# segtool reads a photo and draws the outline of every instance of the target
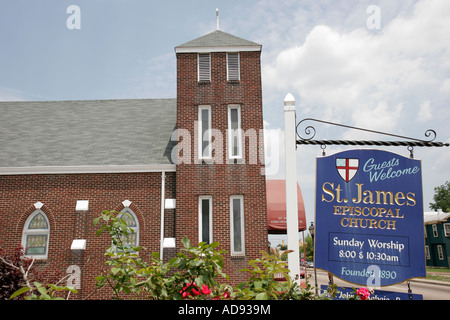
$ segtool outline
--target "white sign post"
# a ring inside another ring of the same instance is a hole
[[[290,276],[296,283],[300,284],[300,272],[299,249],[298,224],[297,182],[296,161],[296,126],[295,103],[294,97],[290,93],[285,97],[284,104],[285,126],[285,150],[286,172],[286,208],[287,226],[288,250],[294,251],[288,254],[288,267],[290,271]]]

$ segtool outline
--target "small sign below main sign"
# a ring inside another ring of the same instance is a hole
[[[370,295],[369,299],[372,300],[423,300],[423,294],[416,294],[410,293],[389,291],[377,290],[373,290]],[[355,295],[354,288],[344,287],[338,287],[336,297],[333,299],[338,300],[347,300],[351,298]],[[326,292],[329,287],[325,285],[321,285],[321,290]]]
[[[315,267],[329,272],[339,278],[349,282],[365,286],[387,286],[413,278],[426,276],[423,224],[423,212],[421,162],[382,150],[350,150],[317,159],[315,254]]]

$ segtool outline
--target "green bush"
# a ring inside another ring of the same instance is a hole
[[[290,251],[280,254],[278,250],[270,253],[261,252],[262,257],[249,262],[249,267],[240,271],[249,273],[249,279],[235,287],[225,283],[229,278],[223,271],[223,255],[226,251],[218,249],[219,243],[215,242],[209,244],[202,242],[194,247],[186,237],[182,239],[183,248],[178,252],[176,257],[165,263],[161,260],[158,253],[152,253],[147,261],[142,258],[145,248],[132,245],[131,237],[134,231],[128,227],[125,220],[121,218],[122,213],[114,211],[103,211],[100,216],[94,219],[94,224],[100,227],[97,232],[98,236],[106,232],[111,238],[111,245],[105,252],[106,260],[105,267],[96,278],[97,290],[107,286],[113,290],[112,299],[178,300],[183,299],[196,300],[203,299],[220,300],[224,299],[255,300],[277,300],[328,299],[332,297],[336,287],[321,296],[315,296],[308,281],[305,288],[301,288],[299,284],[290,277],[288,266],[285,260]],[[28,292],[26,299],[55,299],[59,291],[71,291],[77,293],[73,288],[57,286],[51,284],[44,286],[35,281],[34,286],[22,287],[13,294],[12,298]],[[285,281],[275,281],[275,275],[284,275]]]

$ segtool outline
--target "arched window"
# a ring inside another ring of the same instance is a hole
[[[124,246],[131,247],[135,247],[139,246],[139,223],[136,215],[133,211],[133,210],[128,207],[127,207],[120,211],[122,212],[118,215],[118,218],[120,218],[124,220],[129,228],[133,230],[133,233],[130,234],[128,240],[124,240]],[[117,247],[116,249],[116,253],[118,251]]]
[[[29,216],[25,223],[23,232],[22,241],[22,245],[26,251],[26,255],[38,259],[43,259],[47,258],[48,254],[48,248],[50,232],[50,225],[47,217],[44,212],[40,210],[36,210]]]

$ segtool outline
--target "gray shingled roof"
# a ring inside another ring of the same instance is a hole
[[[257,47],[261,48],[261,45],[257,43],[243,39],[238,37],[219,30],[210,33],[176,47],[176,49],[185,48],[211,47],[241,47]]]
[[[0,102],[0,112],[2,120],[0,128],[0,167],[68,166],[136,165],[171,164],[170,153],[174,143],[169,140],[176,125],[176,99],[143,99],[141,100],[108,100],[72,101]]]

